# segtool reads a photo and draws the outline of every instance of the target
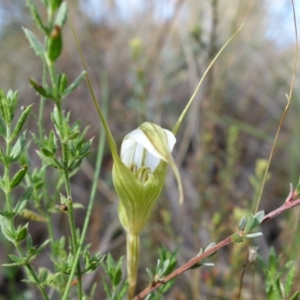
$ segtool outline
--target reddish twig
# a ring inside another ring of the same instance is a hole
[[[154,282],[135,297],[134,300],[141,300],[151,292],[156,289],[160,286],[166,283],[189,269],[195,265],[219,250],[224,247],[234,242],[231,235],[229,236],[217,244],[201,254],[196,256],[164,278],[158,282]],[[286,200],[283,205],[269,213],[265,216],[261,223],[263,223],[275,217],[283,212],[292,208],[300,204],[300,199],[293,200],[296,195],[296,191],[292,193],[290,192]],[[237,232],[243,239],[244,235],[243,231]]]

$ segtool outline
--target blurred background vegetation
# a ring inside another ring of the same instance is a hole
[[[141,238],[141,253],[138,292],[149,284],[145,268],[155,266],[157,258],[157,247],[164,245],[171,250],[178,248],[179,266],[187,261],[210,243],[218,241],[235,231],[242,215],[254,210],[265,164],[264,159],[268,158],[275,133],[285,105],[292,74],[295,41],[291,5],[290,1],[255,0],[251,1],[235,0],[173,0],[159,1],[76,0],[68,1],[69,15],[83,48],[96,96],[100,104],[106,92],[109,100],[108,123],[119,146],[125,135],[146,120],[154,122],[165,128],[172,128],[209,63],[226,40],[244,23],[243,29],[216,62],[206,79],[179,133],[174,153],[184,183],[185,203],[181,208],[178,204],[176,183],[170,171],[166,185],[149,223]],[[177,278],[176,284],[164,299],[234,299],[238,290],[240,273],[247,258],[249,245],[259,245],[259,254],[266,259],[272,245],[281,256],[282,263],[292,259],[299,263],[300,234],[298,228],[300,211],[298,207],[262,226],[263,237],[225,248],[211,259],[217,266],[213,268],[204,267],[189,271]],[[24,1],[16,0],[0,0],[0,84],[4,91],[11,89],[19,91],[20,103],[25,106],[40,101],[28,84],[29,77],[41,78],[41,61],[36,58],[23,33],[22,25],[38,34]],[[300,85],[297,77],[290,111],[281,132],[260,208],[268,212],[281,204],[289,192],[289,183],[297,184],[299,173],[299,101]],[[117,218],[117,199],[112,187],[111,176],[112,160],[107,146],[96,200],[87,238],[93,250],[103,253],[110,251],[115,258],[125,254],[125,238]],[[80,119],[83,125],[90,126],[88,137],[96,136],[94,146],[96,148],[100,124],[85,82],[64,103],[64,110],[71,111],[73,120]],[[83,69],[71,30],[68,25],[64,32],[64,52],[58,63],[60,69],[73,80]],[[92,154],[84,163],[81,171],[72,180],[75,201],[86,205],[89,195],[96,154]],[[1,267],[0,286],[1,299],[12,299],[12,291],[25,291],[25,286],[13,282],[24,277],[23,273],[12,274]],[[255,264],[255,288],[258,299],[264,299],[264,278],[260,265]],[[69,233],[65,214],[57,214],[54,221],[56,238]],[[37,244],[46,239],[46,225],[37,223],[31,225],[30,230]],[[251,299],[251,271],[246,269],[242,299]],[[103,274],[100,268],[94,275],[84,277],[84,287],[89,290],[93,282],[101,280]],[[35,261],[36,266],[52,265],[46,252]],[[49,115],[54,103],[48,101],[46,106],[45,117],[46,128],[50,129]],[[83,209],[76,212],[77,226],[82,226],[85,213]],[[33,114],[28,123],[28,131],[37,131]],[[8,260],[4,247],[0,254],[0,263]],[[103,291],[99,283],[96,299],[104,299]],[[296,275],[294,289],[300,289],[299,270]],[[32,164],[40,164],[37,155],[32,150]],[[49,185],[55,184],[56,173],[49,174]],[[300,5],[296,3],[299,18]],[[33,110],[38,113],[38,104]]]

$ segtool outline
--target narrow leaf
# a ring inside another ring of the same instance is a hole
[[[286,295],[289,295],[290,294],[293,282],[293,278],[294,278],[296,272],[296,268],[294,267],[292,267],[289,271],[286,277],[286,280],[285,285]]]
[[[63,2],[60,6],[58,11],[57,14],[54,24],[60,27],[61,29],[64,26],[67,20],[67,15],[68,11],[67,4],[66,2]]]
[[[69,88],[66,88],[62,96],[63,97],[65,97],[74,91],[79,85],[81,81],[86,75],[86,71],[82,71],[82,73],[67,87]]]
[[[36,79],[30,78],[29,80],[32,87],[36,90],[38,94],[44,97],[49,99],[53,99],[54,97],[51,92],[50,92],[36,81],[34,80]]]
[[[253,238],[264,235],[261,233],[263,232],[258,232],[254,233],[246,234],[245,237],[249,238]]]
[[[11,137],[11,141],[17,136],[22,129],[24,124],[25,123],[28,116],[31,111],[31,109],[32,105],[29,105],[23,112],[18,121],[16,125],[12,135]]]
[[[43,47],[37,38],[34,33],[29,30],[25,28],[23,28],[24,31],[27,38],[28,39],[31,46],[34,50],[36,55],[40,57],[43,61],[44,59],[44,49]]]
[[[44,25],[38,12],[32,0],[27,0],[27,4],[30,10],[31,15],[37,26],[45,35],[48,35],[49,31],[47,27]]]
[[[2,118],[0,116],[0,135],[5,138],[6,136],[6,126]]]
[[[9,155],[10,162],[15,162],[20,156],[24,148],[25,137],[25,133],[27,132],[23,132],[14,145]]]
[[[14,176],[12,179],[10,186],[10,189],[12,189],[16,187],[22,180],[27,172],[28,168],[28,165],[24,165]]]
[[[5,156],[1,148],[0,149],[0,160],[5,166],[7,163],[7,161]]]
[[[33,188],[32,187],[28,187],[27,189],[22,196],[15,207],[15,209],[14,209],[16,213],[20,213],[24,207],[25,207],[27,202],[31,196],[32,192],[33,192]]]

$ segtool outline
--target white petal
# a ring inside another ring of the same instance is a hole
[[[121,159],[128,168],[133,163],[138,167],[145,166],[149,167],[153,171],[158,165],[161,159],[165,160],[159,152],[157,151],[152,143],[141,129],[138,128],[127,135],[124,139],[121,148]],[[168,146],[170,153],[173,149],[174,145],[176,141],[175,137],[172,132],[165,129],[163,129],[166,135]]]

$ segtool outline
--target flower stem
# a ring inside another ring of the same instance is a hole
[[[128,300],[129,300],[133,299],[136,286],[136,281],[137,277],[138,265],[139,255],[140,249],[139,236],[140,235],[136,234],[127,233],[127,262],[128,284],[129,284],[128,291]]]

